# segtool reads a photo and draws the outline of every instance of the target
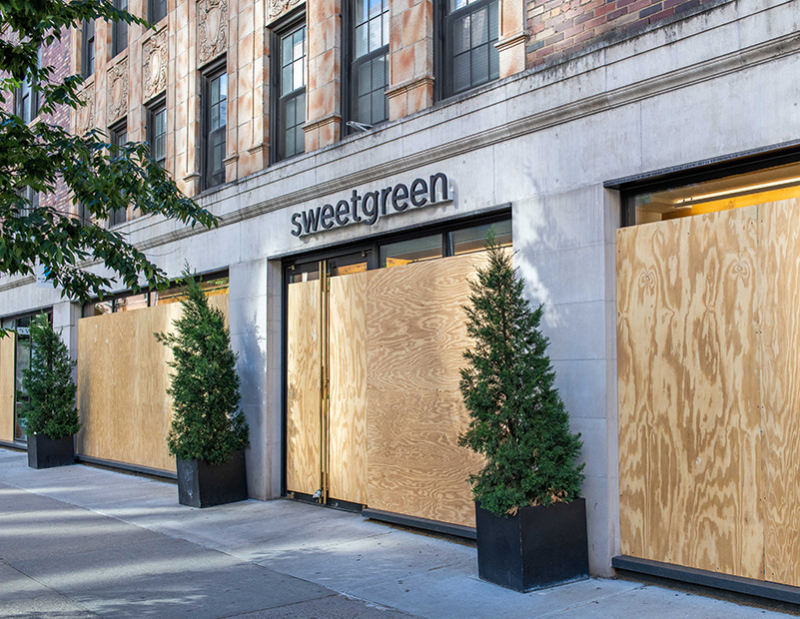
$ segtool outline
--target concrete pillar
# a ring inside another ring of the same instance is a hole
[[[389,119],[394,120],[429,107],[433,104],[433,88],[434,84],[433,67],[434,50],[433,27],[433,5],[431,0],[390,0],[390,85],[386,92],[389,102]]]
[[[339,140],[341,129],[341,15],[342,9],[341,0],[309,0],[307,7],[307,43],[308,47],[307,98],[306,123],[303,128],[305,132],[305,151],[310,152],[334,143]]]
[[[61,332],[61,338],[68,348],[72,360],[77,362],[78,352],[78,321],[81,316],[82,305],[67,301],[58,303],[53,306],[53,327],[56,332]],[[77,381],[77,367],[73,371],[73,380]]]
[[[268,398],[267,381],[267,352],[271,343],[267,315],[267,264],[265,260],[256,260],[230,266],[229,319],[232,347],[238,356],[237,367],[241,383],[241,406],[249,423],[251,444],[247,456],[248,491],[251,498],[263,500],[279,496],[280,482],[276,486],[273,480],[274,461],[280,462],[280,415],[278,415],[277,438],[274,427],[273,412],[267,405]],[[277,455],[271,452],[276,441],[278,446]]]

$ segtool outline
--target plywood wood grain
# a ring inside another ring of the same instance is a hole
[[[330,397],[328,409],[329,421],[329,495],[333,498],[363,504],[367,503],[366,425],[367,409],[367,357],[366,353],[367,327],[367,272],[330,278],[329,283],[329,359]]]
[[[617,237],[620,500],[622,554],[753,578],[763,577],[763,525],[759,493],[761,459],[757,303],[758,206],[619,230]]]
[[[320,281],[291,283],[288,287],[287,332],[287,401],[286,405],[287,425],[286,482],[288,491],[312,494],[321,488],[320,453],[320,343],[321,332],[320,317]]]
[[[123,312],[81,319],[78,324],[78,404],[82,425],[77,442],[78,454],[167,471],[175,471],[175,459],[168,453],[166,440],[172,417],[171,403],[167,394],[170,372],[167,362],[171,357],[169,350],[157,341],[152,333],[172,330],[172,322],[182,314],[181,304],[170,304],[129,312]],[[221,308],[227,315],[227,296],[217,296],[209,299],[211,306]]]
[[[762,330],[762,446],[763,468],[765,579],[800,587],[800,360],[798,354],[800,345],[800,199],[792,199],[763,205],[760,209],[762,232],[762,301],[760,305]]]
[[[368,507],[474,527],[474,506],[467,477],[482,468],[483,460],[470,450],[457,446],[458,436],[467,428],[469,418],[458,389],[463,352],[469,345],[462,306],[466,303],[469,292],[467,280],[474,276],[476,266],[485,263],[485,253],[462,256],[367,272],[367,491]]]
[[[13,442],[14,436],[15,377],[15,355],[16,335],[11,333],[0,339],[0,441]]]

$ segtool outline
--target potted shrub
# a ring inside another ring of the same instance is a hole
[[[464,353],[468,366],[461,370],[460,388],[471,419],[469,428],[460,438],[460,444],[486,456],[486,466],[478,474],[470,476],[476,508],[479,577],[519,592],[540,588],[588,576],[588,553],[584,499],[579,498],[584,465],[575,465],[583,442],[569,430],[569,416],[554,384],[555,375],[546,352],[548,341],[539,331],[542,305],[533,311],[523,295],[524,280],[516,277],[510,252],[498,247],[491,231],[486,246],[489,252],[489,265],[477,271],[477,280],[471,284],[470,304],[466,307],[467,329],[475,345]]]
[[[24,369],[22,385],[30,400],[19,414],[27,435],[28,463],[30,467],[38,469],[75,464],[74,434],[78,432],[80,425],[76,402],[76,386],[72,379],[72,371],[75,365],[58,333],[52,329],[47,314],[40,314],[31,321],[30,330],[31,361],[29,369]]]
[[[249,446],[248,427],[240,407],[240,382],[235,368],[236,356],[230,347],[230,336],[221,311],[210,307],[206,296],[187,267],[184,272],[185,295],[181,301],[183,312],[182,317],[174,322],[175,333],[155,333],[156,338],[171,349],[174,358],[169,364],[174,371],[168,392],[172,397],[174,413],[168,438],[169,452],[176,457],[180,504],[198,507],[205,507],[248,499],[244,449]]]

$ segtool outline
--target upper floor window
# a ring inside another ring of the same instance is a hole
[[[150,146],[152,159],[161,167],[165,169],[166,157],[166,101],[162,99],[149,107],[147,111],[147,140]]]
[[[26,215],[39,207],[39,192],[35,191],[32,187],[28,186],[18,192],[18,196],[25,198],[27,201],[27,206],[23,207],[21,214]]]
[[[27,76],[15,93],[15,113],[26,123],[32,122],[38,113],[38,94],[34,88],[30,78]],[[38,55],[38,62],[37,66],[41,66],[41,48]]]
[[[388,83],[389,21],[389,0],[355,0],[352,24],[352,60],[350,68],[350,109],[349,120],[367,128],[388,119],[388,100],[385,94]]]
[[[128,143],[127,119],[124,119],[109,130],[111,144],[118,147],[123,146]],[[127,219],[127,208],[119,208],[111,212],[108,222],[109,227],[125,222]],[[111,153],[115,155],[116,153]]]
[[[94,52],[95,34],[95,20],[85,20],[83,24],[82,33],[82,45],[81,74],[85,79],[94,74],[95,50]]]
[[[113,21],[112,30],[112,58],[128,48],[128,23],[123,20]],[[114,7],[124,11],[128,11],[128,0],[113,0]]]
[[[498,13],[498,0],[446,0],[446,12],[444,22],[444,64],[445,68],[444,83],[445,96],[454,95],[499,78],[499,53],[495,46],[498,39],[499,24]]]
[[[155,24],[167,16],[167,0],[148,0],[148,19],[151,24]]]
[[[209,188],[219,185],[225,182],[226,125],[227,121],[227,75],[223,64],[221,68],[211,71],[204,76],[204,95],[203,99],[204,117],[204,144],[203,155],[205,172],[204,177],[204,187]]]
[[[278,47],[275,90],[273,99],[276,103],[274,112],[276,120],[277,149],[273,156],[273,160],[277,161],[305,152],[305,134],[302,127],[306,119],[306,78],[305,73],[306,51],[306,36],[305,17],[300,22],[296,21],[288,28],[278,34],[276,38]]]

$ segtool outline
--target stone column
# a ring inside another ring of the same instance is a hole
[[[390,85],[386,92],[389,102],[389,120],[398,119],[431,106],[433,102],[433,88],[434,84],[433,67],[434,48],[433,33],[433,5],[431,0],[390,0]]]
[[[251,498],[263,500],[278,496],[280,491],[279,474],[277,488],[272,481],[273,460],[277,459],[278,465],[276,470],[280,471],[280,415],[278,410],[277,424],[272,423],[268,414],[267,369],[268,322],[267,317],[267,260],[256,260],[229,266],[230,283],[228,306],[228,315],[232,349],[238,354],[237,369],[241,383],[241,406],[249,425],[251,446],[247,452],[248,493]],[[275,455],[273,443],[277,440],[278,448]],[[277,425],[277,439],[273,428]]]
[[[78,353],[78,320],[80,319],[82,306],[67,301],[59,303],[53,305],[53,327],[56,332],[61,332],[61,338],[69,350],[70,356],[73,361],[77,361]],[[72,374],[73,380],[77,382],[77,368],[74,368]]]
[[[342,9],[341,0],[308,0],[307,9],[307,36],[308,54],[306,123],[303,128],[305,132],[305,151],[310,152],[334,143],[339,140],[341,128],[341,15]]]
[[[525,27],[526,23],[525,16],[525,2],[521,0],[499,0],[499,15],[500,27],[499,40],[495,45],[499,52],[499,75],[501,79],[523,71],[526,67],[526,47],[529,35]]]

